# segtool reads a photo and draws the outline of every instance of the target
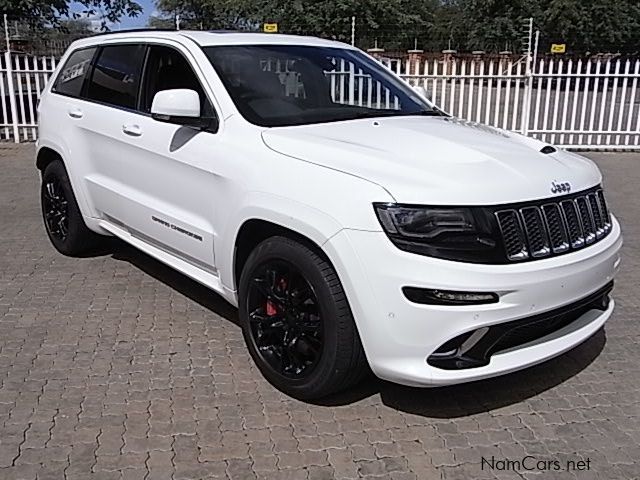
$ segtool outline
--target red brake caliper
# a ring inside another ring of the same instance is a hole
[[[267,300],[266,305],[266,313],[268,316],[272,316],[276,315],[277,311],[276,307],[275,306],[271,301],[272,300]]]
[[[273,316],[277,314],[277,309],[275,305],[271,300],[267,300],[266,303],[266,308],[265,308],[267,316]],[[279,288],[283,291],[287,289],[287,283],[285,278],[281,278],[278,283]]]

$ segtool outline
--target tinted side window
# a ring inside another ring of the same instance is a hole
[[[190,89],[195,91],[200,95],[202,117],[213,117],[213,109],[196,74],[189,63],[183,55],[175,49],[164,46],[150,46],[145,71],[145,78],[142,89],[140,106],[142,111],[150,113],[153,98],[158,91],[173,89]]]
[[[87,93],[89,99],[98,101],[117,106],[135,109],[136,105],[136,96],[138,88],[145,49],[145,45],[113,45],[102,48],[95,63]]]
[[[88,48],[75,51],[71,54],[61,70],[60,73],[56,79],[52,89],[55,92],[76,97],[80,96],[81,91],[83,84],[85,78],[90,69],[90,63],[94,55],[96,48]]]

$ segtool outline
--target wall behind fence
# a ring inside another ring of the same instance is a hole
[[[582,59],[540,58],[528,67],[525,58],[440,55],[428,57],[409,54],[395,57],[379,56],[381,62],[414,86],[423,86],[429,98],[442,109],[457,117],[519,132],[563,147],[593,149],[640,149],[640,60],[629,60],[594,58]],[[0,140],[19,141],[33,141],[37,138],[36,108],[40,93],[56,66],[57,58],[5,52],[0,58],[0,91],[1,103]],[[379,94],[373,86],[366,87],[367,77],[342,62],[332,81],[332,93],[336,101],[363,102],[362,91],[369,101],[373,91],[374,101]]]

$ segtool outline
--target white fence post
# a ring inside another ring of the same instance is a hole
[[[12,127],[14,142],[19,143],[20,142],[19,135],[19,123],[16,97],[16,93],[14,89],[12,59],[9,52],[5,52],[5,59],[7,79],[8,94],[12,119]]]
[[[8,31],[8,26],[7,15],[4,13],[4,23],[6,46],[5,57],[5,61],[7,77],[8,97],[9,95],[10,108],[12,119],[12,125],[14,141],[16,143],[20,143],[19,134],[19,130],[18,126],[19,122],[15,94],[13,79],[13,68],[10,50],[10,43]]]
[[[533,86],[533,80],[537,54],[539,37],[539,31],[536,31],[535,38],[535,46],[532,53],[530,44],[527,55],[526,70],[526,76],[527,80],[525,84],[524,105],[522,116],[521,127],[522,134],[526,136],[529,132]],[[529,42],[531,44],[531,38]]]

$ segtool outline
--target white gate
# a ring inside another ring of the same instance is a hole
[[[522,133],[562,147],[577,149],[624,150],[640,149],[640,60],[586,59],[582,60],[540,59],[530,68],[522,61],[507,59],[458,58],[445,56],[432,60],[382,58],[381,62],[413,85],[422,85],[433,102],[454,116]],[[37,137],[36,108],[40,93],[58,62],[54,57],[39,57],[5,52],[0,58],[0,91],[1,103],[0,140],[34,141]],[[336,100],[363,104],[380,102],[383,94],[385,103],[394,100],[373,86],[363,87],[368,78],[344,63],[332,80],[332,93]]]

